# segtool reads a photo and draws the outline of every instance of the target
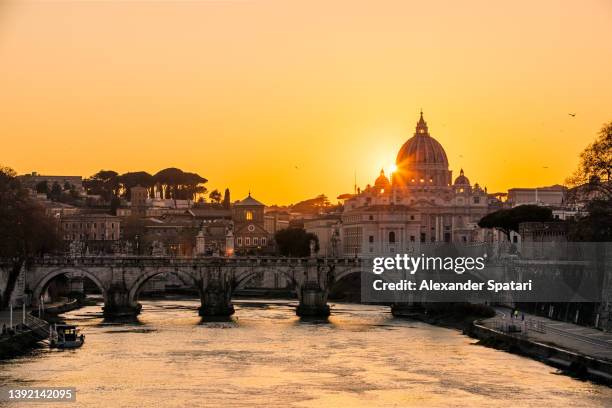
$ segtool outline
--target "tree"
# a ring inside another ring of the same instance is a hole
[[[36,192],[40,194],[47,194],[49,193],[49,189],[48,182],[45,180],[43,180],[36,184]]]
[[[491,213],[485,216],[478,222],[478,226],[482,228],[493,228],[502,231],[509,240],[511,231],[518,232],[520,223],[527,222],[541,222],[552,221],[552,210],[548,208],[535,205],[523,205],[508,209],[502,209]]]
[[[0,238],[0,257],[6,260],[10,268],[5,289],[0,287],[0,308],[6,307],[14,289],[21,270],[31,258],[50,252],[59,246],[61,242],[57,233],[57,228],[54,220],[46,216],[43,208],[30,197],[26,189],[22,187],[16,178],[13,170],[6,168],[0,168]]]
[[[612,241],[612,205],[610,205],[610,200],[592,200],[586,205],[587,215],[579,218],[575,221],[569,223],[568,240],[572,241],[591,242],[607,242]]]
[[[149,190],[149,195],[152,195],[152,189],[155,183],[153,176],[146,172],[142,171],[135,172],[128,172],[121,175],[116,178],[121,187],[122,194],[126,199],[131,200],[131,188],[138,186],[144,187]]]
[[[228,209],[230,209],[230,203],[231,205],[230,198],[230,192],[229,188],[226,188],[224,193],[223,204],[223,208]]]
[[[302,228],[288,228],[276,232],[275,239],[279,253],[284,256],[305,257],[310,256],[310,242],[315,241],[315,252],[319,252],[319,246],[318,237],[312,233],[308,233]]]
[[[216,189],[211,192],[210,191],[209,197],[211,201],[212,202],[218,204],[221,202],[221,197],[222,199],[221,193]]]
[[[110,202],[113,197],[119,196],[120,184],[118,180],[118,173],[111,170],[100,170],[99,172],[84,180],[83,184],[89,194],[101,196],[106,202]]]
[[[62,188],[58,182],[54,182],[52,186],[51,190],[48,194],[48,198],[53,201],[60,201],[63,192]]]
[[[596,140],[585,148],[585,150],[581,153],[579,165],[573,176],[569,177],[567,181],[572,187],[585,186],[590,190],[594,190],[600,192],[605,197],[612,199],[612,121],[602,127]]]
[[[291,209],[296,212],[317,214],[322,212],[324,210],[330,210],[330,203],[327,197],[323,194],[322,194],[314,198],[305,200],[292,205]]]
[[[162,192],[162,198],[171,199],[188,199],[195,200],[196,196],[207,192],[206,188],[202,185],[208,180],[195,173],[184,172],[177,168],[167,168],[160,171],[153,176],[157,190]]]
[[[572,241],[582,241],[591,242],[612,241],[612,121],[602,127],[596,140],[585,148],[580,157],[579,167],[567,181],[571,185],[576,187],[570,190],[569,200],[577,199],[586,203],[585,208],[586,214],[569,223],[568,239]]]

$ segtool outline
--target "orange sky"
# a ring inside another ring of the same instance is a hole
[[[231,187],[233,199],[242,198],[250,188],[254,196],[267,204],[292,202],[324,193],[332,197],[352,190],[354,171],[361,186],[373,182],[381,166],[389,167],[402,143],[412,134],[422,106],[432,135],[444,145],[455,176],[462,166],[470,180],[488,186],[489,191],[561,183],[575,168],[579,152],[592,140],[603,123],[612,119],[612,4],[609,0],[561,1],[320,1],[6,1],[0,4],[0,163],[24,172],[89,175],[104,167],[120,172],[142,170],[153,172],[173,165],[209,178],[208,189]]]

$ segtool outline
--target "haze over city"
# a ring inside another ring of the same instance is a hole
[[[230,187],[234,198],[243,198],[249,190],[266,204],[285,204],[324,193],[331,198],[352,190],[355,172],[360,186],[373,182],[381,167],[389,169],[400,146],[411,136],[422,107],[432,135],[444,146],[455,177],[463,167],[473,180],[493,192],[515,187],[533,187],[561,183],[575,168],[580,154],[610,115],[612,44],[612,3],[606,0],[585,2],[517,1],[510,3],[434,1],[388,1],[369,8],[367,3],[348,2],[300,4],[277,2],[118,2],[8,1],[0,5],[0,134],[3,164],[24,173],[91,175],[101,169],[154,172],[171,165],[206,176],[208,190]]]

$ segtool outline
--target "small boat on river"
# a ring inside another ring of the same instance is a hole
[[[68,349],[79,348],[84,344],[85,338],[84,334],[79,334],[79,330],[75,325],[55,324],[50,331],[50,348]]]

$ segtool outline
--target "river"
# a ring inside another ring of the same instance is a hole
[[[167,300],[142,301],[143,309],[137,323],[127,324],[103,322],[100,306],[89,306],[64,315],[67,322],[77,324],[86,335],[86,343],[81,349],[66,351],[39,349],[19,358],[0,363],[0,386],[77,387],[77,403],[22,403],[27,407],[71,406],[88,407],[394,407],[498,406],[597,407],[612,406],[612,389],[557,374],[555,369],[530,359],[475,345],[475,341],[456,331],[392,317],[387,307],[347,304],[334,304],[329,322],[302,322],[295,314],[290,304],[284,301],[235,301],[236,315],[228,322],[202,322],[197,315],[198,300]]]

